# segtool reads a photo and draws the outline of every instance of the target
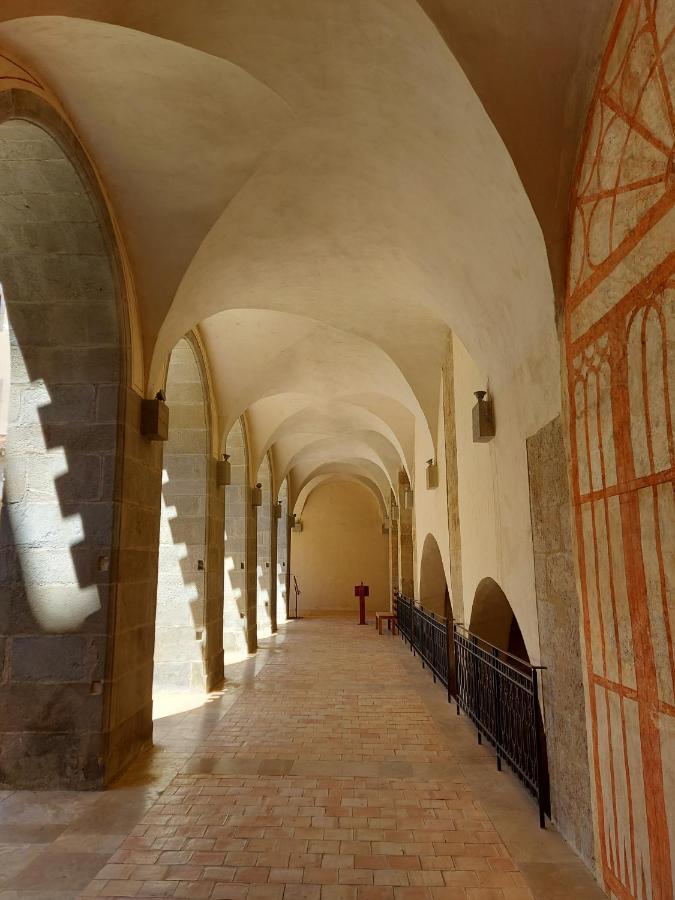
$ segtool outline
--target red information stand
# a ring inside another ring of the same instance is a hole
[[[355,596],[359,598],[359,625],[367,625],[365,615],[365,598],[369,596],[369,587],[361,582],[360,585],[355,586],[354,592]]]

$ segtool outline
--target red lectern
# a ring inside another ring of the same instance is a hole
[[[367,625],[365,615],[365,598],[369,596],[369,587],[361,582],[360,585],[355,586],[354,592],[355,596],[359,598],[359,625]]]

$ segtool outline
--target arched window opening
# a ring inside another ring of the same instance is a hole
[[[522,633],[512,608],[506,596],[497,583],[492,578],[485,578],[479,584],[476,590],[471,616],[469,630],[488,643],[525,661],[530,661]]]
[[[442,557],[435,537],[430,532],[426,537],[424,542],[420,570],[420,602],[425,610],[452,621],[452,614],[450,599]]]
[[[230,664],[246,657],[248,651],[246,633],[246,549],[247,459],[245,437],[241,420],[236,420],[227,437],[226,446],[231,468],[230,484],[226,487],[225,508],[225,552],[223,638],[225,663]]]
[[[98,784],[104,778],[105,752],[102,743],[106,702],[105,671],[109,648],[108,636],[115,516],[120,383],[124,370],[117,286],[106,231],[97,205],[74,164],[51,135],[34,123],[16,119],[0,124],[0,157],[3,161],[0,230],[0,463],[3,478],[0,502],[0,628],[4,658],[0,654],[0,749],[0,782],[16,785],[80,787]]]
[[[158,573],[153,692],[202,691],[207,687],[204,658],[205,623],[204,618],[205,588],[208,450],[207,411],[201,372],[194,350],[187,339],[181,339],[172,352],[167,372],[166,393],[169,410],[169,437],[164,445]]]

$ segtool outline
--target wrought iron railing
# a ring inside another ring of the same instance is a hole
[[[450,669],[450,660],[448,627],[446,619],[428,612],[403,595],[397,594],[397,622],[400,633],[410,645],[411,650],[420,656],[423,665],[431,670],[434,680],[439,680],[447,689]]]
[[[495,749],[499,771],[504,760],[537,799],[541,828],[545,826],[545,814],[550,815],[550,804],[544,733],[539,707],[538,668],[487,643],[455,622],[452,626],[449,640],[447,620],[428,612],[405,596],[395,591],[398,629],[401,635],[437,679],[448,688],[448,699],[456,701],[458,714],[462,709],[475,725],[480,744],[484,735]]]

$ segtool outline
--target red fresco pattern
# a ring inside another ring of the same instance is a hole
[[[675,565],[675,454],[673,432],[675,385],[675,153],[675,8],[672,0],[622,0],[608,41],[588,119],[574,194],[565,324],[575,519],[580,580],[599,870],[609,893],[618,898],[673,900],[675,720],[675,670],[673,652]]]

